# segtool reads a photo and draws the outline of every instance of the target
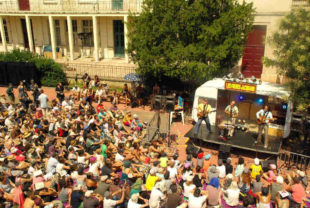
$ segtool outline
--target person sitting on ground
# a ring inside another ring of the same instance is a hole
[[[206,191],[202,191],[198,188],[194,189],[192,194],[191,192],[189,197],[188,204],[188,208],[197,208],[204,207],[205,204],[208,196],[208,192]]]
[[[269,164],[269,169],[267,173],[263,173],[263,177],[266,181],[267,180],[268,183],[275,182],[276,180],[277,169],[275,164]]]
[[[268,187],[263,187],[262,190],[262,192],[257,194],[258,198],[258,201],[257,208],[270,208],[271,206],[271,202],[270,204],[271,198],[271,193],[270,195]]]

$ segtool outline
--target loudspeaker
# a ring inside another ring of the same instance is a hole
[[[191,155],[195,158],[197,157],[199,150],[199,148],[194,145],[193,144],[192,142],[188,142],[187,145],[186,150],[186,154]]]
[[[167,100],[166,103],[166,111],[169,112],[174,111],[174,105],[175,107],[174,103],[174,99],[173,101],[171,100]]]
[[[269,170],[269,165],[272,164],[276,164],[276,161],[274,160],[264,160],[266,161],[262,161],[261,164],[263,171],[266,172]]]
[[[139,107],[138,106],[138,104],[135,98],[134,100],[132,100],[131,104],[131,108]]]
[[[154,102],[154,109],[156,110],[160,110],[162,107],[162,96],[158,95],[155,95]]]
[[[227,158],[230,157],[230,153],[231,147],[227,145],[220,145],[218,158],[223,160],[223,162],[226,162]]]

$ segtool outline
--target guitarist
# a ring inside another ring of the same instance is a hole
[[[211,127],[208,115],[212,110],[211,105],[208,104],[208,100],[206,99],[202,99],[202,103],[198,105],[197,109],[198,119],[197,123],[195,124],[194,131],[194,136],[197,137],[200,126],[203,120],[206,122],[206,126],[209,133],[212,133],[211,128]]]
[[[234,133],[234,128],[236,121],[237,116],[238,118],[239,112],[237,105],[236,107],[236,103],[237,102],[233,101],[225,108],[225,112],[228,117],[229,115],[229,120],[231,125],[232,125],[234,126],[229,128],[228,136],[232,137]]]
[[[256,114],[256,115],[258,122],[258,136],[257,141],[258,143],[262,143],[262,134],[264,130],[264,148],[267,148],[268,144],[268,127],[269,123],[273,121],[273,117],[271,112],[270,111],[268,106],[266,104],[263,109],[259,110]]]

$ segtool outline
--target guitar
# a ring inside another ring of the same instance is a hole
[[[261,116],[257,119],[257,123],[258,125],[262,124],[266,124],[266,116]],[[268,120],[272,122],[278,119],[276,118],[271,118],[273,119],[270,119]]]
[[[213,111],[205,112],[205,113],[202,111],[197,113],[198,120],[199,119],[203,117],[206,117],[209,113],[216,112],[216,110],[211,110]]]

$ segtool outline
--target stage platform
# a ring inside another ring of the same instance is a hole
[[[235,131],[234,136],[228,139],[226,142],[220,139],[220,132],[218,128],[212,125],[212,129],[213,133],[209,134],[206,128],[206,125],[202,124],[199,130],[197,138],[194,137],[194,127],[189,131],[185,134],[185,137],[188,137],[192,139],[196,139],[200,140],[204,142],[216,144],[221,145],[228,145],[235,149],[242,149],[250,151],[263,153],[275,155],[278,155],[282,144],[282,140],[278,137],[274,137],[270,136],[269,139],[269,144],[267,148],[266,147],[265,149],[263,145],[255,144],[255,142],[257,137],[257,133],[251,132]]]

